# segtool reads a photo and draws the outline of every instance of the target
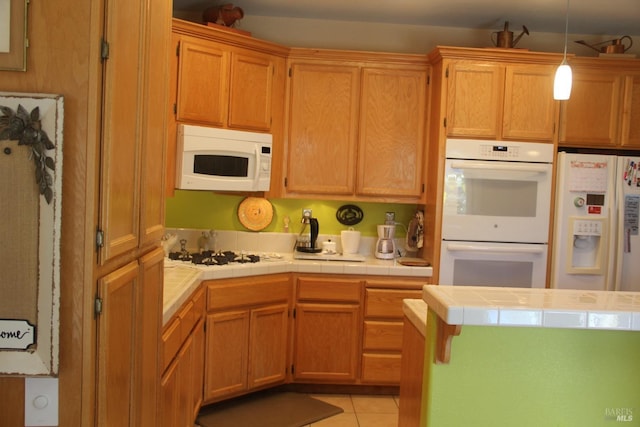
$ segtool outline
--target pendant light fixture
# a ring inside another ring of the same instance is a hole
[[[568,100],[570,97],[572,86],[572,71],[570,66],[568,65],[567,60],[568,27],[569,15],[569,0],[567,0],[566,13],[565,31],[564,50],[563,59],[560,65],[556,71],[554,82],[554,100]]]

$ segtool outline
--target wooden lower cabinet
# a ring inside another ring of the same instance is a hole
[[[203,392],[204,354],[204,288],[199,288],[166,325],[162,336],[163,348],[161,355],[161,365],[164,369],[160,384],[159,411],[160,416],[159,425],[169,427],[192,427],[202,404]]]
[[[139,258],[111,272],[98,280],[98,295],[96,301],[97,339],[97,379],[96,426],[126,426],[133,425],[143,427],[156,425],[156,414],[159,372],[158,359],[159,339],[161,324],[161,299],[163,283],[163,263],[164,253],[160,247],[150,251]]]
[[[205,400],[209,401],[239,393],[247,389],[248,350],[249,319],[250,314],[249,310],[216,313],[207,315],[206,337],[206,363]]]
[[[415,280],[385,280],[366,280],[365,285],[364,308],[364,324],[362,346],[362,366],[361,381],[366,384],[385,385],[400,385],[401,355],[403,347],[403,299],[420,299],[422,294],[422,287],[427,281]]]
[[[298,303],[296,307],[296,325],[294,365],[294,377],[295,381],[306,380],[337,382],[354,382],[357,378],[358,357],[359,353],[360,309],[359,305],[351,304],[332,304]]]
[[[250,326],[249,349],[248,387],[252,389],[271,384],[284,382],[287,376],[287,359],[289,323],[289,304],[280,304],[251,310]]]
[[[246,393],[250,391],[287,382],[288,374],[290,319],[291,283],[289,274],[212,281],[208,283],[208,293],[204,382],[204,403],[210,403]]]
[[[203,339],[203,322],[201,319],[194,332],[185,342],[180,351],[163,375],[161,380],[160,403],[160,425],[164,427],[193,427],[196,418],[200,408],[202,397],[202,367],[198,363],[202,346],[197,343]]]
[[[400,395],[400,399],[398,427],[413,427],[421,425],[420,423],[422,403],[422,391],[425,356],[425,338],[406,316],[405,316],[403,330],[403,356],[401,370]]]
[[[295,310],[294,356],[293,377],[295,382],[314,382],[355,383],[358,378],[359,357],[360,353],[362,281],[357,279],[338,278],[329,276],[313,276],[309,277],[297,277],[297,300]]]

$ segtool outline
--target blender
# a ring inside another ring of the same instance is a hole
[[[395,222],[395,214],[392,212],[387,212],[385,216],[385,224],[377,226],[378,239],[376,244],[375,257],[381,259],[394,259],[396,251],[395,242],[394,240],[396,227]]]

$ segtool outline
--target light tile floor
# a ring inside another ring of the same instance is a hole
[[[345,412],[311,424],[305,427],[397,427],[398,419],[398,396],[380,395],[317,394],[309,394],[315,398],[342,408]]]

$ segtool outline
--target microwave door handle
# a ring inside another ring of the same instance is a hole
[[[547,165],[527,164],[510,164],[506,165],[500,164],[491,164],[472,162],[466,161],[468,162],[452,162],[451,168],[456,169],[467,169],[488,170],[505,171],[530,172],[547,173]]]
[[[448,243],[447,246],[447,250],[452,251],[480,252],[505,253],[517,253],[536,254],[540,254],[544,252],[544,248],[518,247],[513,248],[507,247],[494,247],[479,245],[470,245],[466,244]]]
[[[260,176],[261,160],[260,146],[256,146],[255,151],[255,157],[256,161],[255,161],[254,182],[254,188],[258,188]]]

